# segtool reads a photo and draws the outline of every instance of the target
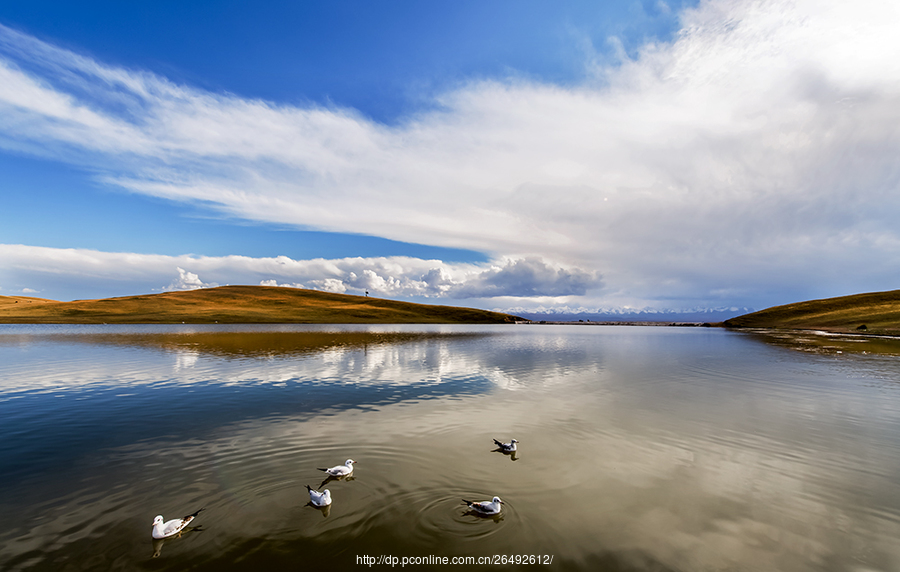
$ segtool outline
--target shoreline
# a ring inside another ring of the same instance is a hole
[[[587,320],[569,321],[532,320],[525,322],[516,322],[516,324],[539,325],[572,325],[615,326],[639,326],[662,327],[723,327],[722,323],[699,322],[645,321],[591,321]]]

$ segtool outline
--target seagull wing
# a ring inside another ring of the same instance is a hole
[[[194,518],[203,510],[205,509],[201,508],[194,512],[194,513],[187,515],[183,517],[182,518],[183,521],[187,521],[184,523],[186,524],[189,522]]]
[[[162,529],[162,534],[167,537],[177,533],[184,527],[185,523],[184,519],[179,518],[170,520],[164,523]]]
[[[177,519],[173,519],[164,523],[162,529],[163,536],[170,536],[176,534],[185,528],[203,509],[202,507],[193,513]]]

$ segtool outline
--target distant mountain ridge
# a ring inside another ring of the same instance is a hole
[[[646,309],[642,310],[620,309],[574,310],[570,308],[552,309],[541,311],[530,311],[518,308],[505,311],[534,321],[564,321],[633,322],[689,322],[718,323],[745,313],[753,312],[753,309],[729,307],[731,308],[705,308],[690,310],[664,310]]]

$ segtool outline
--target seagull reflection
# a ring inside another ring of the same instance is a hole
[[[493,449],[492,452],[497,452],[502,454],[510,458],[511,461],[515,461],[518,460],[517,451],[507,451],[497,448],[498,449]]]
[[[177,535],[160,539],[152,539],[152,545],[153,551],[152,558],[157,558],[161,555],[161,551],[164,544],[171,541],[173,542],[181,538],[185,535],[195,532],[202,532],[206,529],[202,529],[202,524],[197,526],[188,526],[181,530]]]
[[[310,501],[305,505],[313,508],[317,510],[322,514],[323,518],[327,518],[329,516],[331,508],[331,504],[323,506],[319,506],[315,504],[311,501]]]
[[[463,516],[472,516],[476,517],[480,520],[491,520],[495,523],[499,523],[500,521],[504,520],[504,516],[502,513],[494,514],[486,514],[482,512],[472,509],[468,509],[463,512]]]
[[[356,476],[332,476],[330,475],[324,479],[317,489],[321,489],[327,484],[334,481],[344,481],[348,482],[354,480],[355,480]]]

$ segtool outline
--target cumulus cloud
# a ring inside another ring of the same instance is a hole
[[[535,258],[508,260],[505,265],[488,269],[473,276],[463,284],[455,284],[447,290],[456,297],[465,298],[479,298],[505,296],[583,296],[589,288],[599,287],[600,282],[596,273],[552,267],[542,260]]]
[[[177,279],[173,280],[167,287],[163,288],[163,291],[172,291],[193,290],[218,286],[218,284],[212,283],[204,283],[197,274],[187,271],[179,267],[175,267],[179,275]]]
[[[117,253],[78,249],[64,249],[0,244],[0,275],[5,281],[26,283],[52,282],[56,279],[72,283],[84,280],[96,284],[112,282],[129,285],[131,292],[153,290],[172,291],[212,287],[222,283],[235,283],[307,288],[331,292],[360,294],[367,291],[383,297],[460,299],[493,298],[500,296],[525,297],[551,297],[582,293],[591,286],[600,286],[600,277],[596,272],[553,266],[539,259],[507,260],[483,264],[456,264],[406,257],[391,257],[297,260],[285,256],[257,258],[241,256],[208,257],[151,255],[130,253]]]
[[[893,55],[900,52],[900,8],[885,2],[825,0],[709,0],[680,14],[682,29],[672,42],[647,44],[636,58],[611,68],[592,68],[582,86],[564,87],[520,80],[481,80],[440,96],[435,111],[417,115],[395,126],[383,126],[345,108],[280,105],[176,85],[156,75],[111,67],[0,27],[0,145],[20,152],[46,155],[96,169],[104,182],[136,192],[181,201],[196,201],[247,219],[482,251],[499,260],[543,260],[552,267],[603,268],[606,303],[643,304],[668,300],[759,305],[800,297],[895,287],[900,256],[900,168],[900,66]],[[346,288],[459,292],[456,275],[390,273],[377,265],[337,278]],[[496,295],[516,290],[513,278],[554,281],[552,292],[576,294],[597,283],[577,272],[553,277],[526,262],[468,281],[466,288]]]

